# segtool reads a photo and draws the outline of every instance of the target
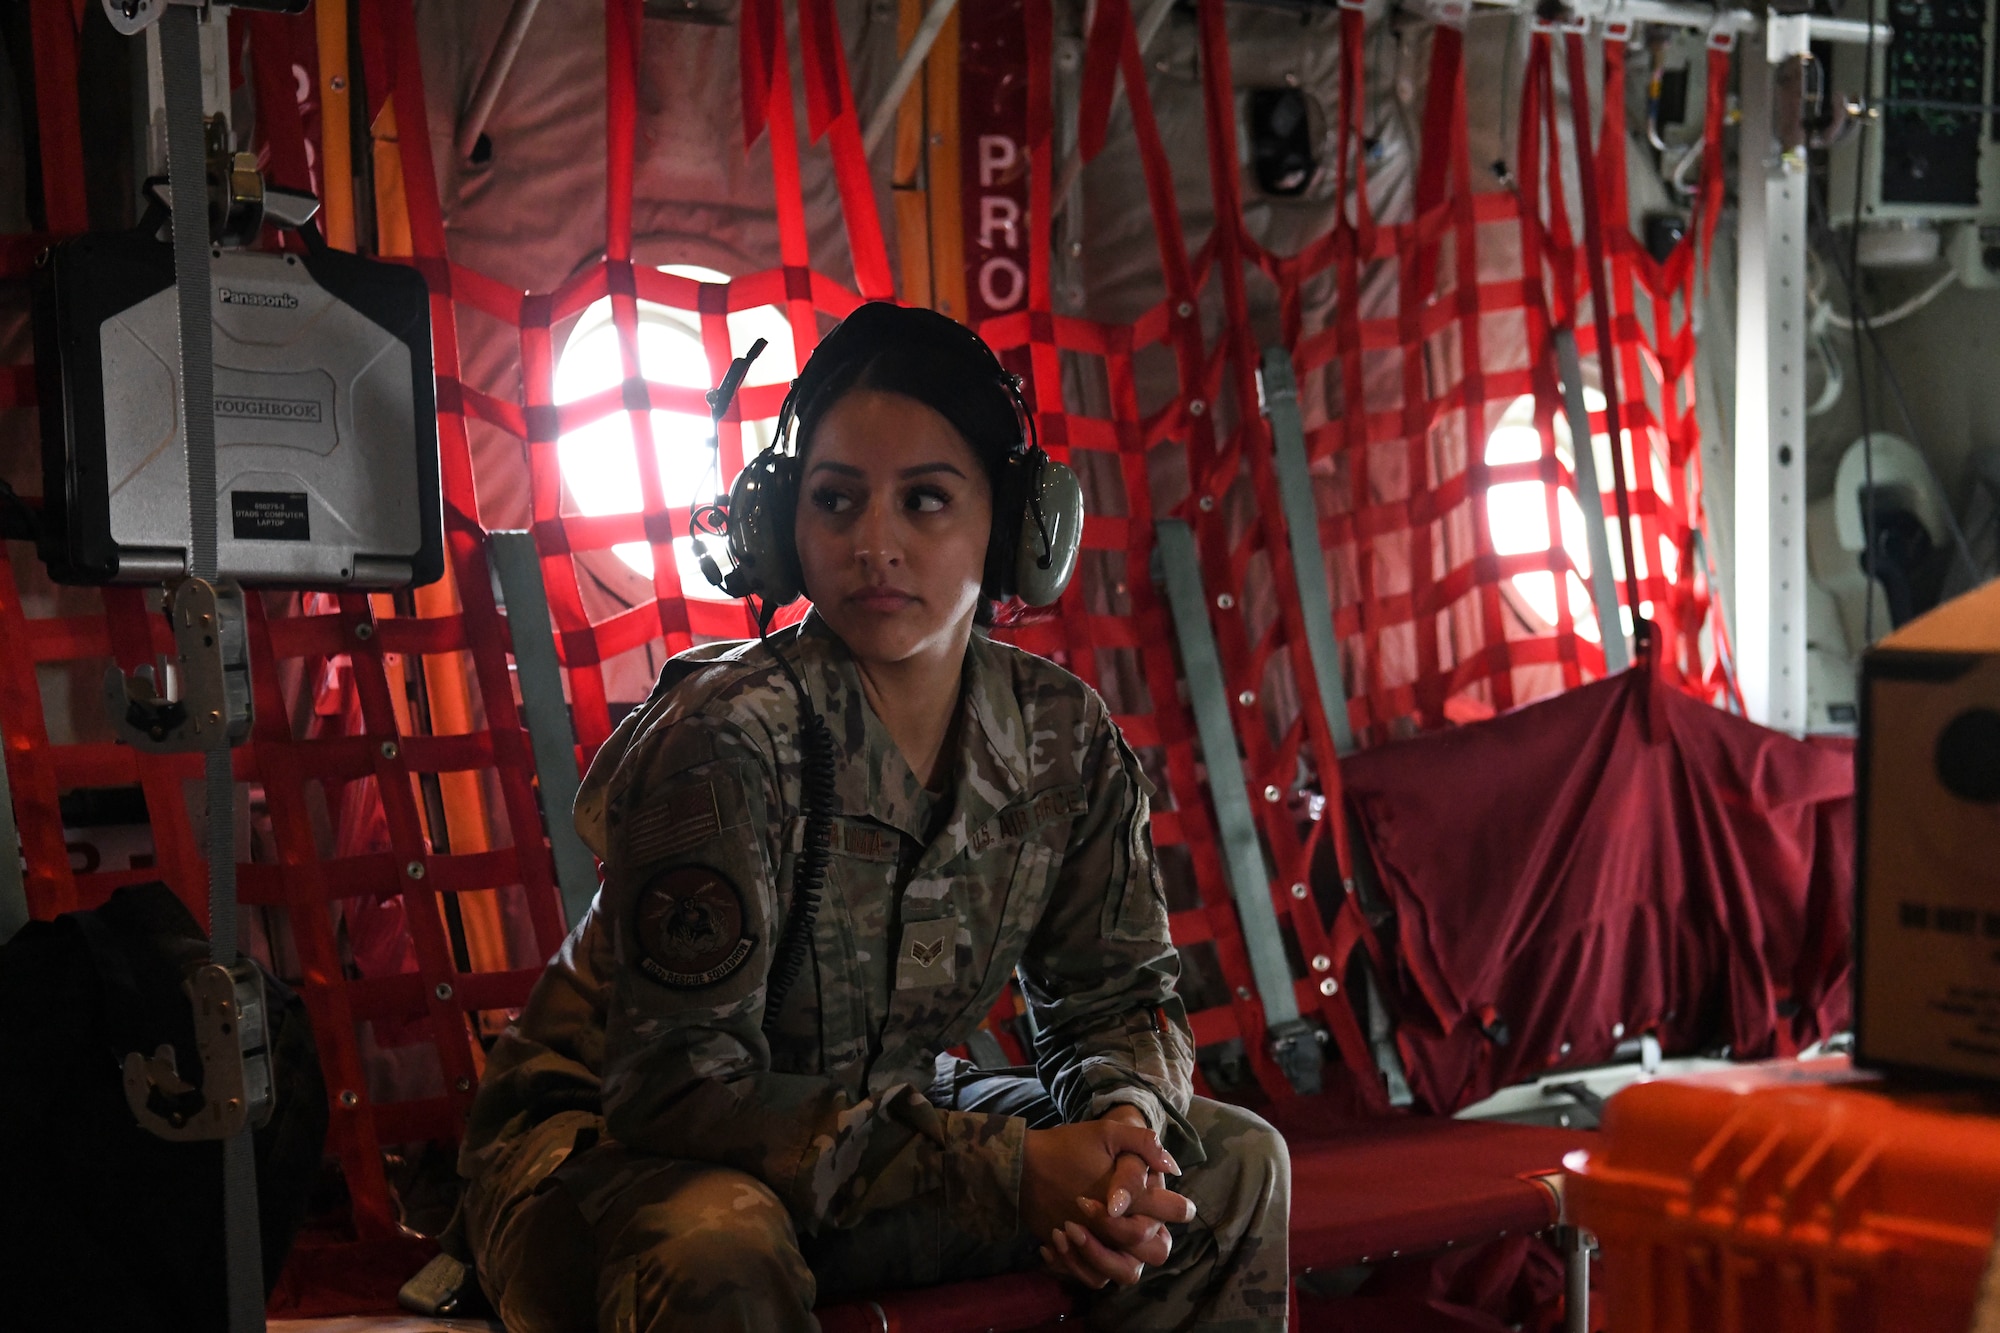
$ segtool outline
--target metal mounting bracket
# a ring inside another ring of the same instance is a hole
[[[127,1053],[122,1069],[126,1100],[141,1127],[163,1139],[178,1142],[225,1140],[268,1121],[274,1101],[262,974],[253,962],[245,961],[230,969],[213,962],[199,967],[183,985],[192,1002],[202,1082],[198,1088],[181,1077],[172,1046],[161,1045],[151,1057],[138,1052]]]
[[[231,748],[248,737],[253,714],[245,604],[242,589],[232,581],[183,578],[168,585],[165,610],[175,635],[178,696],[167,696],[165,666],[142,667],[129,678],[114,665],[106,670],[104,696],[114,729],[129,744],[151,753],[173,753]]]
[[[156,24],[170,5],[205,10],[224,7],[209,0],[101,0],[102,7],[114,30],[125,36],[135,36]],[[311,0],[229,0],[229,7],[276,14],[293,15],[303,14],[309,7]]]

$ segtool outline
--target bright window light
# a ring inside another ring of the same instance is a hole
[[[558,464],[576,511],[587,516],[641,511],[642,495],[630,415],[621,409],[563,434],[557,443]],[[717,475],[715,449],[707,416],[656,410],[649,415],[664,502],[675,509],[708,500],[721,491],[726,480]],[[651,382],[707,390],[713,383],[695,314],[641,301],[638,308],[639,374]],[[619,386],[624,377],[619,341],[608,297],[584,310],[560,356],[553,376],[556,403],[571,403]],[[732,353],[741,355],[761,336],[770,344],[749,373],[748,385],[780,383],[790,380],[797,365],[789,322],[778,308],[768,305],[728,315]],[[702,575],[691,536],[673,539],[677,571],[685,596],[706,600],[728,600]],[[636,573],[651,579],[654,559],[646,542],[615,545],[613,553]],[[775,421],[745,422],[745,449],[751,453],[770,445]],[[662,271],[702,282],[726,283],[726,274],[692,265],[669,265]]]
[[[1546,486],[1539,480],[1490,485],[1486,496],[1487,516],[1495,552],[1501,555],[1531,554],[1551,549]],[[1595,643],[1601,638],[1587,583],[1590,567],[1583,512],[1573,492],[1565,486],[1556,495],[1558,537],[1574,568],[1563,576],[1576,634]],[[1487,438],[1484,459],[1489,466],[1535,462],[1542,457],[1541,438],[1534,425],[1535,399],[1525,394],[1511,403]],[[1512,576],[1510,582],[1521,604],[1548,629],[1558,621],[1558,583],[1553,571],[1530,571]],[[1555,421],[1556,451],[1566,464],[1573,458],[1566,420],[1559,414]],[[1598,413],[1606,404],[1599,390],[1585,387],[1586,408]],[[1600,455],[1608,463],[1608,450],[1599,436]]]

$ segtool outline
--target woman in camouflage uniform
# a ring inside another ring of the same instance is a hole
[[[1191,1095],[1192,1048],[1148,825],[1148,784],[1101,698],[1072,674],[978,632],[1009,583],[1023,502],[1007,468],[1025,449],[1006,374],[976,336],[933,312],[869,305],[828,335],[794,389],[799,429],[792,540],[812,614],[765,642],[704,646],[675,659],[597,757],[576,808],[579,830],[605,861],[603,889],[493,1053],[465,1140],[466,1226],[483,1283],[511,1330],[814,1329],[814,1302],[1043,1264],[1088,1287],[1093,1324],[1136,1329],[1282,1329],[1286,1312],[1289,1167],[1282,1139],[1253,1114]],[[803,690],[833,736],[830,862],[797,984],[772,994],[806,833],[801,794]],[[982,1072],[940,1053],[972,1034],[1011,975],[1019,975],[1036,1032],[1034,1069]]]

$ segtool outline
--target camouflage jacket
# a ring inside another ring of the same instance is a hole
[[[605,861],[604,887],[495,1051],[469,1124],[463,1164],[469,1175],[531,1122],[600,1099],[610,1134],[631,1147],[743,1169],[775,1189],[804,1231],[852,1225],[871,1212],[932,1196],[962,1225],[981,1217],[999,1237],[1015,1231],[1024,1122],[934,1107],[925,1097],[939,1052],[968,1038],[1017,968],[1034,1026],[1038,1073],[1068,1121],[1096,1118],[1121,1101],[1137,1105],[1184,1165],[1204,1158],[1186,1118],[1193,1053],[1149,830],[1148,784],[1099,696],[1052,662],[975,635],[967,656],[950,792],[928,795],[865,700],[856,666],[822,621],[774,635],[832,732],[838,756],[831,859],[807,961],[765,1038],[766,986],[790,905],[802,837],[797,694],[761,643],[707,645],[673,660],[650,700],[626,719],[596,759],[576,805],[578,830]]]

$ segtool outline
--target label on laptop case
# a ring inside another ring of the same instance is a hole
[[[310,541],[308,495],[304,492],[230,491],[234,538],[240,540]]]

